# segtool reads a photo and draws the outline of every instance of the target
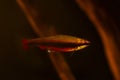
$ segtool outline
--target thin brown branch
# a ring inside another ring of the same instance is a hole
[[[32,28],[36,34],[40,37],[48,36],[52,35],[56,35],[55,32],[54,30],[54,33],[47,33],[49,28],[42,22],[42,18],[39,16],[41,16],[38,10],[35,8],[37,6],[33,6],[33,5],[29,3],[29,0],[17,0],[17,2],[21,8],[24,12],[28,20],[31,25]],[[75,80],[75,79],[68,65],[64,59],[64,58],[61,53],[55,52],[50,52],[50,55],[49,56],[53,64],[56,69],[56,72],[57,70],[59,76],[61,79],[62,80]]]
[[[119,27],[115,25],[115,23],[111,18],[107,12],[99,6],[92,0],[76,0],[76,1],[81,9],[83,9],[83,10],[89,18],[91,21],[95,26],[95,27],[98,31],[101,37],[102,41],[103,42],[106,53],[106,57],[108,60],[109,65],[111,69],[111,70],[113,73],[115,80],[120,80],[120,51],[119,47],[120,49],[119,45],[120,41],[119,41],[119,36],[116,35],[119,35],[120,33],[118,30],[117,32],[117,27]],[[116,40],[116,36],[118,39],[118,40]],[[114,33],[116,32],[117,34]]]

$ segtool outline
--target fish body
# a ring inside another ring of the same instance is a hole
[[[47,50],[55,51],[64,52],[76,51],[84,48],[88,46],[90,42],[87,40],[71,36],[65,35],[55,35],[57,36],[52,36],[39,38],[26,40],[23,40],[23,44],[25,49],[29,48],[28,47],[28,45],[35,45],[39,47],[40,49]]]

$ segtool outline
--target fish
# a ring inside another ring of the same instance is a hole
[[[22,44],[23,42],[23,47],[24,49],[28,49],[30,45],[34,45],[38,47],[43,50],[53,51],[64,52],[70,52],[79,50],[84,48],[88,46],[89,46],[90,42],[90,41],[76,37],[68,35],[54,35],[56,36],[51,36],[38,38],[32,39],[23,39]]]

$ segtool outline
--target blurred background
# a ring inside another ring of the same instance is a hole
[[[29,51],[24,51],[22,47],[21,40],[25,38],[37,38],[36,34],[33,31],[29,23],[24,14],[18,5],[15,0],[0,0],[0,52],[0,79],[3,80],[59,80],[59,78],[49,58],[47,51],[40,50],[39,48],[33,47],[28,50]],[[97,31],[96,30],[93,25],[89,20],[87,16],[80,9],[77,5],[74,0],[35,0],[33,1],[31,0],[31,4],[36,4],[36,5],[41,12],[42,17],[44,18],[46,24],[50,26],[55,26],[56,31],[60,34],[63,34],[70,35],[89,40],[92,44],[88,47],[84,49],[77,51],[71,56],[71,53],[63,53],[64,56],[70,67],[72,72],[77,80],[113,80],[113,77],[109,68],[106,60],[102,43]],[[119,12],[118,10],[119,2],[114,0],[114,4],[112,0],[108,2],[108,0],[98,0],[98,3],[104,7],[116,21],[118,24],[119,22]]]

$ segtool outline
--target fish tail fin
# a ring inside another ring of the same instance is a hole
[[[28,45],[28,40],[27,39],[23,39],[22,41],[22,45],[24,50],[28,50],[29,46]]]

